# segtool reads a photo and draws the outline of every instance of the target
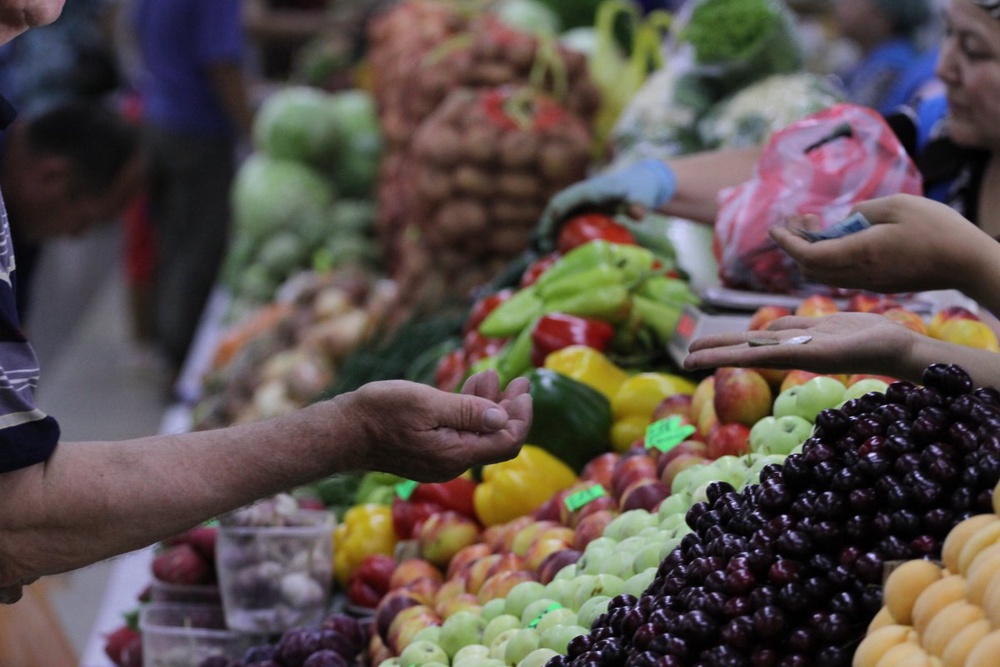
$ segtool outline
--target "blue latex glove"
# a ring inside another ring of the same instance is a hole
[[[563,220],[574,211],[597,210],[605,211],[623,204],[638,204],[650,209],[656,209],[669,201],[676,192],[676,176],[668,164],[656,159],[646,159],[614,171],[605,173],[579,182],[561,191],[551,198],[540,220],[536,241],[539,250],[547,252],[554,248],[559,229]]]

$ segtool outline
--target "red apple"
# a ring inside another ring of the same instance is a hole
[[[690,414],[696,423],[699,419],[705,405],[713,403],[714,399],[715,385],[715,377],[714,374],[704,378],[696,385],[696,389],[692,395],[692,402],[690,408]]]
[[[859,381],[866,379],[876,379],[881,380],[890,385],[898,379],[888,376],[873,374],[850,374],[847,378],[845,386],[849,387]]]
[[[499,542],[496,547],[492,549],[495,552],[509,552],[514,538],[521,529],[536,522],[533,516],[527,515],[513,519],[504,524],[502,524],[503,528]]]
[[[573,541],[571,546],[579,551],[583,551],[588,543],[594,539],[602,536],[605,528],[620,513],[616,510],[609,510],[607,509],[594,512],[580,519],[576,527]]]
[[[681,417],[683,422],[693,424],[695,420],[692,415],[693,395],[687,394],[676,394],[666,397],[660,402],[654,410],[652,417],[653,422],[670,417],[675,416]]]
[[[416,536],[422,557],[441,568],[446,568],[451,558],[462,548],[479,541],[481,528],[478,522],[459,512],[448,510],[433,514],[416,529]]]
[[[435,613],[443,620],[460,611],[479,611],[481,607],[476,596],[469,593],[461,593],[442,600],[434,606]]]
[[[562,524],[574,529],[581,519],[589,514],[603,509],[616,508],[618,503],[611,495],[605,494],[589,501],[581,507],[571,512],[564,502],[562,509],[563,513]]]
[[[606,489],[610,489],[612,476],[614,469],[621,457],[617,452],[608,452],[598,456],[587,463],[582,470],[579,478],[580,480],[600,483]]]
[[[583,484],[579,482],[569,487],[558,491],[534,511],[531,515],[538,521],[553,521],[562,522],[563,512],[565,504],[565,499],[569,496],[589,486],[589,484]]]
[[[717,427],[720,422],[715,410],[714,403],[714,395],[713,400],[705,402],[701,408],[696,425],[698,438],[707,439],[708,434]]]
[[[663,470],[670,462],[679,457],[686,454],[693,454],[707,458],[707,446],[703,441],[694,439],[689,439],[681,442],[665,452],[660,452],[657,457],[657,478],[662,480]]]
[[[771,413],[773,397],[769,383],[757,372],[749,368],[725,367],[715,371],[715,393],[713,401],[716,417],[721,425],[737,423],[750,427]]]
[[[469,593],[467,589],[467,577],[462,573],[448,579],[440,585],[434,598],[433,602],[435,609],[446,600],[461,595],[465,595]]]
[[[915,312],[904,308],[891,308],[880,313],[885,317],[894,321],[920,334],[925,335],[928,333],[928,329],[922,317]]]
[[[798,369],[790,371],[782,382],[779,388],[779,394],[792,386],[801,385],[820,374]]]
[[[562,527],[558,521],[550,520],[537,521],[519,530],[511,542],[510,551],[518,555],[523,557],[532,543],[542,531],[556,527]]]
[[[440,569],[428,561],[421,558],[408,558],[399,562],[391,572],[389,586],[391,590],[407,586],[420,579],[428,578],[441,583],[444,577]]]
[[[832,298],[824,295],[814,294],[802,300],[795,310],[795,315],[805,317],[818,317],[838,313],[840,309]]]
[[[504,598],[511,589],[518,584],[527,581],[537,581],[537,577],[533,572],[526,570],[509,570],[495,574],[484,582],[477,595],[479,604],[484,604],[490,600],[498,598]]]
[[[524,562],[525,568],[529,570],[537,573],[543,561],[551,554],[565,549],[570,547],[572,543],[573,531],[569,529],[571,534],[569,540],[554,537],[552,538],[541,538],[532,543],[525,555]]]
[[[650,456],[643,454],[622,458],[613,474],[611,491],[615,498],[620,498],[622,492],[630,485],[639,479],[656,478],[656,464]]]
[[[758,308],[751,316],[748,326],[748,330],[761,330],[766,328],[772,321],[781,317],[792,315],[792,310],[784,306],[770,305],[766,305]]]
[[[494,572],[494,568],[500,561],[504,553],[495,553],[478,559],[467,565],[464,569],[459,571],[459,576],[463,576],[466,580],[465,585],[467,592],[475,594],[479,589],[487,578]]]
[[[420,601],[404,589],[395,589],[388,592],[380,601],[375,611],[374,620],[374,629],[384,642],[388,643],[388,633],[391,623],[400,612],[407,608],[420,605]]]
[[[722,424],[710,434],[706,443],[708,451],[709,458],[715,459],[725,455],[740,456],[749,453],[749,439],[750,427],[740,423]]]
[[[466,566],[479,559],[491,554],[489,547],[483,542],[478,542],[464,547],[454,555],[448,565],[445,577],[446,580],[450,580],[460,571],[466,568]]]
[[[928,335],[937,338],[941,338],[940,331],[941,326],[947,321],[953,319],[962,319],[981,320],[973,311],[961,306],[949,306],[936,311],[931,317],[927,327]]]
[[[658,479],[641,480],[628,487],[623,494],[620,503],[620,511],[624,512],[636,509],[641,509],[652,513],[663,499],[670,495],[670,488]]]
[[[397,654],[411,642],[416,634],[428,626],[441,625],[442,620],[431,607],[424,605],[418,605],[402,609],[391,622],[387,634],[387,645]]]
[[[567,548],[550,553],[542,562],[538,569],[538,581],[543,584],[548,584],[560,570],[569,565],[576,563],[582,555],[582,551],[572,548]]]
[[[880,312],[885,309],[898,306],[899,304],[895,299],[889,296],[879,294],[860,292],[852,295],[845,306],[845,310],[851,312]]]

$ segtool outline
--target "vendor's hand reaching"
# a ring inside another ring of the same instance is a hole
[[[654,159],[648,159],[583,180],[557,193],[549,202],[539,223],[536,242],[540,250],[547,252],[554,248],[560,224],[567,216],[577,211],[594,210],[608,211],[620,205],[626,205],[628,214],[638,218],[647,210],[659,208],[672,198],[676,189],[676,178],[671,168],[664,162]]]
[[[474,466],[507,460],[517,455],[527,436],[532,416],[531,396],[528,392],[530,384],[526,378],[516,378],[502,392],[496,371],[486,371],[470,376],[460,394],[441,391],[423,384],[401,381],[372,382],[347,396],[346,416],[361,425],[365,452],[360,468],[391,472],[418,481],[448,481]]]
[[[911,330],[881,315],[868,313],[839,313],[824,317],[782,317],[771,322],[767,329],[706,336],[693,341],[683,365],[687,369],[713,368],[727,366],[799,369],[820,373],[865,373],[902,377],[903,362],[918,335]],[[809,335],[810,340],[803,344],[787,344],[782,341]],[[777,340],[779,344],[766,344]]]
[[[858,204],[855,208],[873,224],[870,228],[844,237],[812,243],[795,232],[794,227],[813,229],[818,224],[814,215],[790,219],[788,227],[773,227],[769,233],[774,242],[794,259],[806,280],[846,288],[857,288],[886,293],[947,289],[967,290],[976,286],[977,276],[976,268],[985,249],[1000,250],[991,238],[949,207],[926,198],[910,195],[894,195]]]

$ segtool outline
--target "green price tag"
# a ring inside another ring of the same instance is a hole
[[[676,415],[660,420],[648,426],[645,435],[645,445],[647,449],[654,448],[664,452],[668,451],[696,432],[696,428],[688,424],[683,424],[681,416]]]
[[[395,490],[398,497],[405,501],[410,498],[418,485],[418,482],[410,480],[406,480],[395,485]]]
[[[558,602],[555,602],[550,605],[544,610],[534,619],[529,623],[527,627],[533,629],[537,627],[537,626],[545,615],[550,612],[563,607]]]
[[[567,496],[564,500],[565,505],[570,512],[574,512],[590,502],[607,494],[604,488],[600,483]]]

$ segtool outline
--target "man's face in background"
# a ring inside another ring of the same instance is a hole
[[[0,0],[0,44],[8,42],[30,28],[48,24],[56,20],[60,14],[65,0]]]

